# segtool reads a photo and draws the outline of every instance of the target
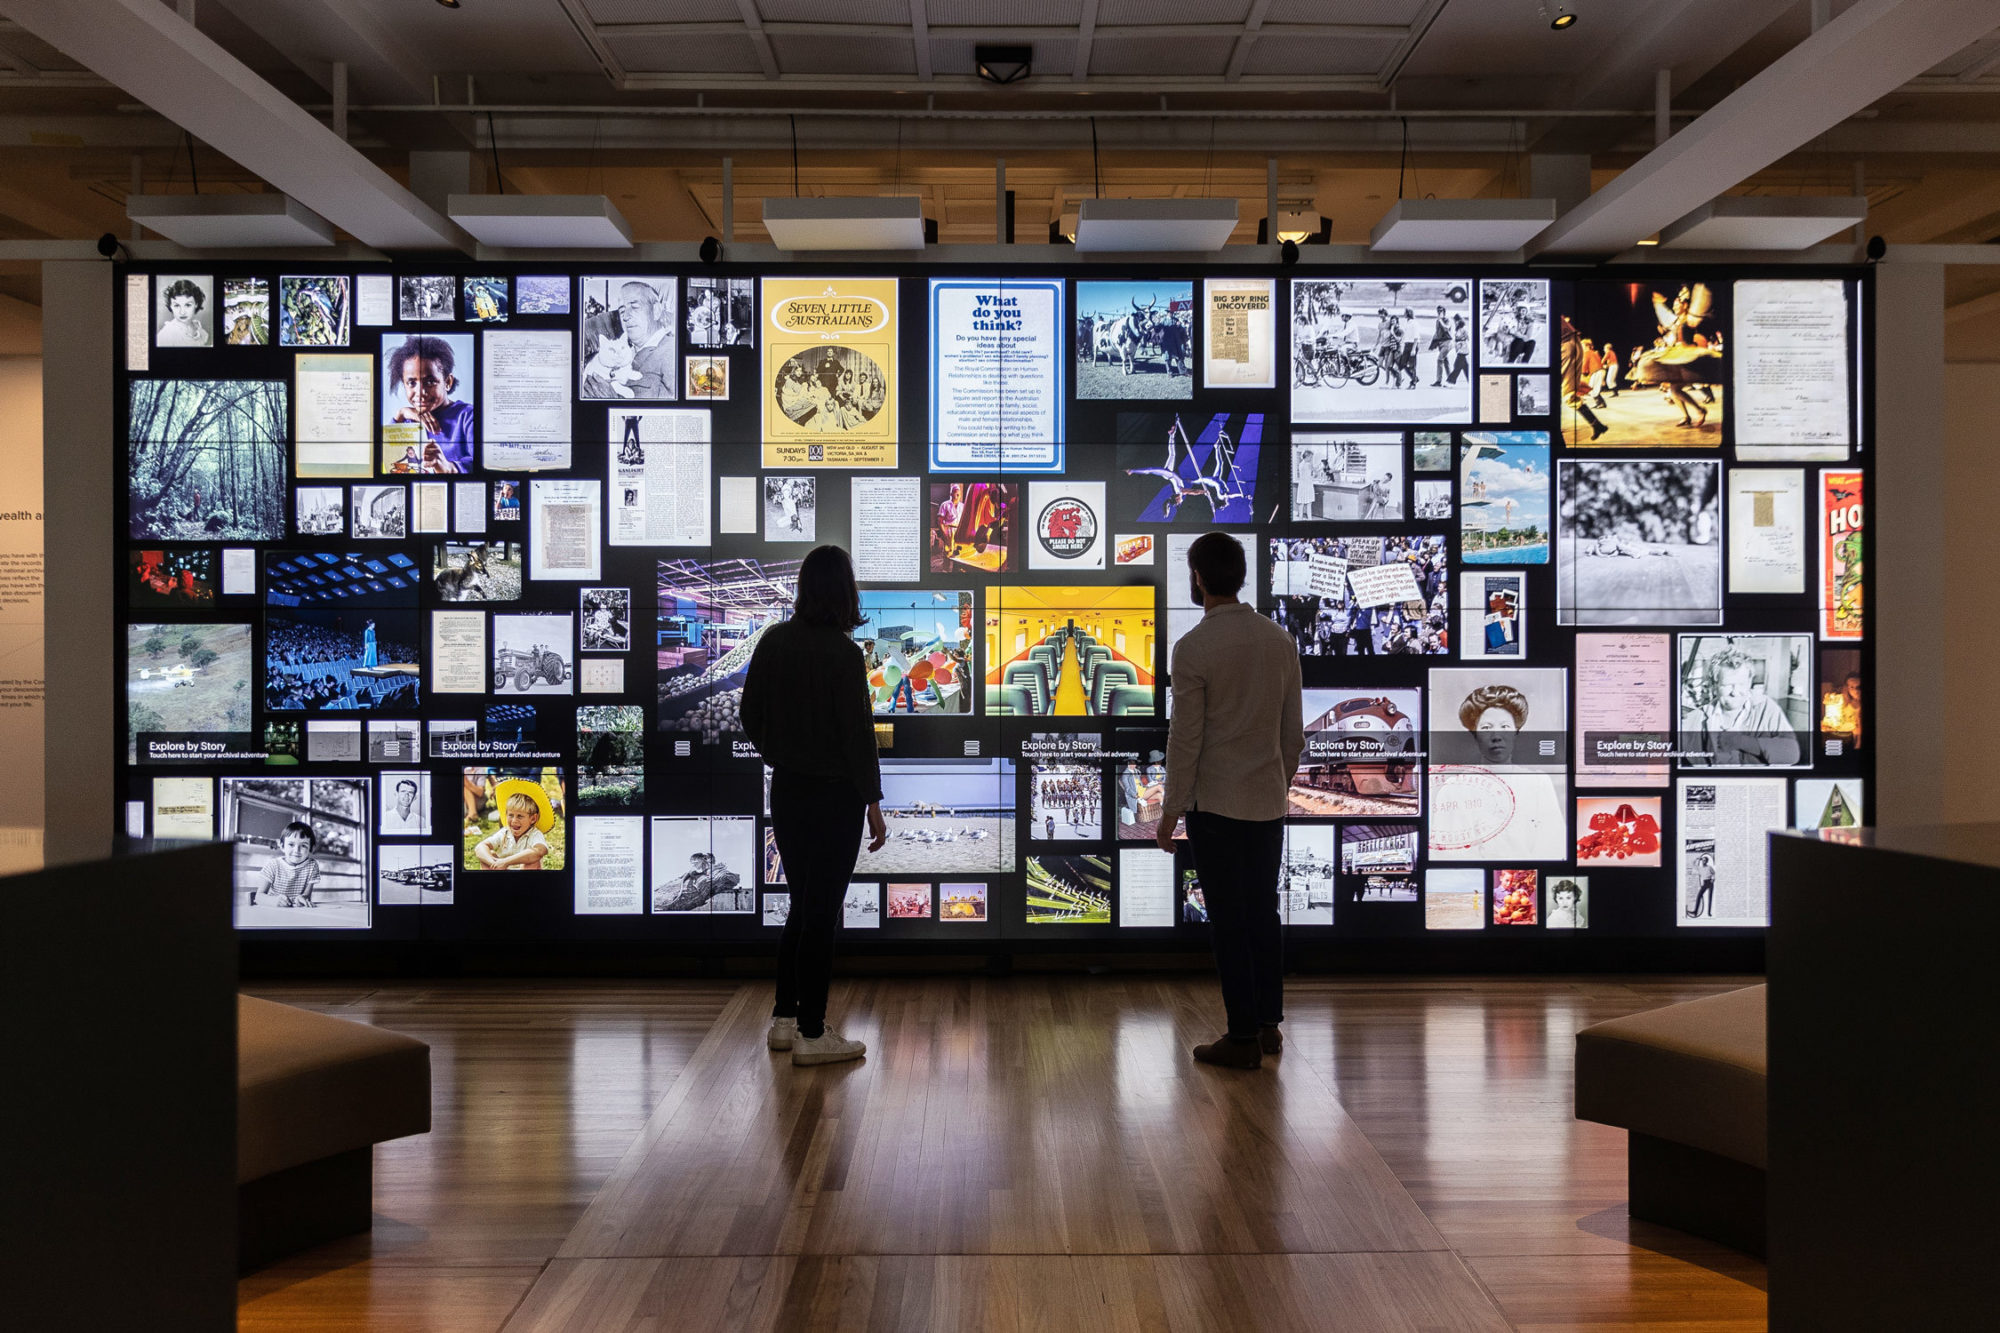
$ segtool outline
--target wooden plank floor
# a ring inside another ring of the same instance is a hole
[[[377,1229],[244,1279],[241,1328],[447,1330],[567,1333],[710,1329],[1762,1329],[1763,1266],[1732,1252],[1626,1219],[1622,1133],[1571,1117],[1573,1032],[1594,1021],[1746,983],[1714,979],[1297,980],[1288,991],[1287,1052],[1255,1074],[1192,1066],[1185,1049],[1216,1032],[1220,1001],[1212,979],[1119,975],[842,981],[833,1002],[842,1030],[871,1044],[866,1062],[799,1071],[762,1048],[768,988],[675,982],[618,985],[266,986],[256,993],[387,1025],[433,1042],[435,1132],[377,1149]]]

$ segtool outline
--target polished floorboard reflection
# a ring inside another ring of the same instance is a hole
[[[377,1149],[376,1231],[293,1259],[242,1281],[239,1327],[591,1333],[674,1329],[1406,1329],[1762,1329],[1764,1268],[1746,1257],[1625,1217],[1623,1132],[1574,1121],[1570,1107],[1574,1031],[1595,1021],[1745,984],[1721,979],[1295,979],[1288,996],[1287,1052],[1254,1074],[1192,1066],[1186,1047],[1216,1033],[1220,1001],[1211,979],[1140,975],[848,980],[837,984],[833,1006],[842,1030],[871,1044],[865,1063],[801,1070],[763,1049],[767,987],[695,982],[257,986],[254,993],[383,1024],[433,1043],[434,1133]]]

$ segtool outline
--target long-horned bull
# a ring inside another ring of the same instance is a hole
[[[1122,362],[1125,375],[1133,374],[1136,355],[1149,344],[1149,331],[1157,318],[1157,298],[1142,306],[1133,298],[1132,313],[1118,317],[1099,326],[1096,351],[1105,353]]]

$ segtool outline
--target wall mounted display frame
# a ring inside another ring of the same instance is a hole
[[[1251,558],[1244,598],[1299,637],[1313,742],[1291,794],[1290,949],[1360,943],[1404,965],[1582,968],[1649,956],[1682,967],[1737,965],[1760,935],[1756,884],[1713,884],[1729,912],[1707,919],[1710,877],[1743,873],[1744,819],[1871,792],[1865,504],[1873,461],[1868,271],[1769,265],[1609,268],[1564,278],[1490,266],[1363,270],[1233,264],[597,265],[424,263],[325,265],[307,282],[268,262],[128,265],[162,291],[187,273],[225,290],[277,292],[292,336],[152,349],[117,382],[118,777],[130,802],[211,782],[211,813],[253,779],[338,783],[424,772],[423,812],[338,835],[340,868],[400,867],[393,893],[343,874],[341,908],[260,906],[244,918],[246,957],[365,960],[375,946],[468,955],[490,946],[587,960],[638,947],[703,955],[769,952],[791,901],[769,832],[765,771],[739,726],[743,670],[814,540],[857,551],[870,613],[863,638],[897,844],[853,873],[886,904],[848,932],[849,945],[882,951],[1204,950],[1207,930],[1191,862],[1134,857],[1157,822],[1176,640],[1199,620],[1177,552],[1204,530],[1234,534]],[[516,293],[504,321],[435,301],[362,336],[337,300],[363,277]],[[1588,913],[1556,930],[1523,908],[1469,922],[1457,879],[1519,907],[1528,875],[1589,882]],[[215,819],[258,871],[286,853],[282,828]],[[1505,419],[1475,409],[1486,377],[1507,380]],[[374,422],[372,439],[322,440],[328,420]],[[1345,853],[1360,844],[1415,848],[1392,866]],[[1763,392],[1788,366],[1796,411]],[[721,365],[684,377],[683,349]]]

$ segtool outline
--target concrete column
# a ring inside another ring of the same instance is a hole
[[[62,313],[43,322],[43,403],[61,406],[44,412],[44,530],[50,535],[45,577],[46,737],[44,747],[46,809],[51,812],[44,843],[50,864],[106,855],[112,834],[123,829],[117,786],[120,756],[115,755],[115,673],[122,658],[113,627],[117,534],[113,531],[114,389],[114,266],[106,262],[62,261],[42,264],[43,309]]]
[[[1955,711],[1979,706],[1973,699],[1948,704],[1945,693],[1948,581],[1974,576],[1950,559],[1957,542],[1946,529],[1944,271],[1942,265],[1885,263],[1876,269],[1874,412],[1876,468],[1866,550],[1873,574],[1865,633],[1874,646],[1874,672],[1865,685],[1872,710],[1871,741],[1875,757],[1873,822],[1884,825],[1941,822],[1947,808],[1946,755]]]

